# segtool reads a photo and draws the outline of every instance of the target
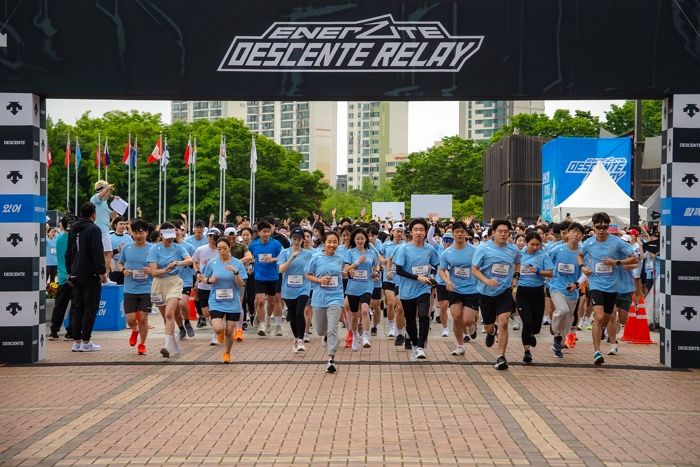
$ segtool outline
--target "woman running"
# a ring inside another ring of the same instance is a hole
[[[369,307],[374,286],[374,280],[378,275],[378,256],[374,249],[368,249],[368,237],[364,229],[358,228],[353,231],[350,238],[350,248],[345,254],[345,267],[344,271],[349,277],[346,294],[351,314],[351,328],[353,337],[352,344],[352,350],[357,352],[360,348],[360,335],[358,331],[358,324],[361,317],[362,325],[362,347],[367,348],[371,347],[369,336],[370,321],[369,312]]]

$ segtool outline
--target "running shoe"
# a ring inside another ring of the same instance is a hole
[[[359,327],[358,328],[357,334],[360,336],[362,336],[364,331],[363,330],[362,326],[362,322],[358,323]]]
[[[400,346],[404,344],[404,337],[402,334],[398,334],[396,337],[396,339],[394,345],[396,346]]]
[[[508,369],[508,364],[506,358],[503,356],[499,356],[497,359],[495,365],[494,363],[494,368],[498,370],[504,370]]]
[[[471,339],[470,335],[466,334],[463,337],[463,343],[467,343],[471,341]]]
[[[522,361],[527,364],[531,363],[533,359],[532,354],[530,350],[525,350]]]
[[[435,320],[436,323],[441,324],[441,319],[439,315],[440,314],[436,315]]]
[[[179,329],[179,336],[180,340],[184,340],[185,339],[187,334],[185,328],[183,327]]]
[[[371,348],[371,345],[369,337],[365,334],[364,336],[363,334],[363,342],[362,344],[363,348]]]
[[[485,345],[488,347],[492,347],[495,342],[495,338],[496,336],[495,331],[493,334],[489,334],[487,333],[485,340]]]
[[[48,338],[49,340],[54,341],[59,340],[60,338],[58,334],[54,332],[51,332]]]
[[[455,356],[460,356],[465,354],[466,352],[465,348],[463,346],[459,346],[454,350],[452,351],[452,355]]]
[[[194,329],[193,329],[191,324],[189,321],[185,321],[184,326],[185,327],[187,336],[191,338],[194,337],[195,333]]]
[[[160,351],[161,355],[165,358],[169,358],[170,357],[170,353],[167,347],[162,347]]]
[[[387,336],[388,337],[392,338],[396,338],[398,336],[398,332],[396,328],[392,326]]]
[[[304,335],[303,342],[307,343],[310,342],[310,338],[308,333],[305,333]]]
[[[562,341],[562,337],[560,336],[555,336],[553,340],[553,342],[550,348],[553,352],[555,357],[559,358],[563,358],[562,347],[561,343]]]
[[[426,355],[425,350],[421,347],[417,347],[416,350],[416,358],[421,360],[425,360],[426,359]]]
[[[223,331],[216,333],[217,339],[218,344],[223,344],[225,340],[225,336]]]
[[[219,344],[218,339],[216,334],[212,334],[211,338],[210,343],[211,346],[215,346]]]
[[[231,363],[231,355],[228,353],[224,352],[223,355],[223,363]]]
[[[607,355],[617,355],[619,350],[617,345],[612,345],[607,353]]]
[[[598,366],[603,364],[604,363],[604,359],[602,354],[600,351],[596,351],[594,354],[594,364]]]
[[[203,317],[205,316],[199,316],[198,319],[196,327],[199,328],[207,327],[206,326],[206,319]]]
[[[173,336],[173,345],[172,354],[175,356],[177,356],[181,354],[181,350],[179,340],[177,337],[178,336]]]
[[[81,352],[81,343],[75,342],[72,345],[72,352]]]
[[[377,336],[377,328],[376,326],[372,326],[370,332],[371,336]]]
[[[283,333],[281,325],[277,325],[275,329],[275,336],[283,336]]]
[[[520,330],[521,326],[519,318],[515,318],[514,321],[512,328],[514,330]]]
[[[477,337],[477,330],[476,325],[472,325],[470,330],[468,330],[469,335],[472,340],[476,339]]]
[[[129,345],[133,347],[134,346],[136,345],[139,333],[138,329],[133,329],[130,336],[129,341]]]
[[[63,340],[66,341],[73,341],[73,340],[72,336],[70,332],[68,332],[64,335]]]
[[[353,352],[359,351],[360,349],[360,336],[356,334],[355,334],[352,340],[351,347]]]
[[[565,340],[565,347],[569,349],[574,349],[576,345],[576,337],[574,333],[568,333]]]
[[[333,359],[329,359],[327,365],[326,369],[326,373],[334,374],[337,370],[335,366],[334,361]]]
[[[258,330],[257,332],[258,336],[266,336],[266,331],[264,323],[260,323],[258,326]]]
[[[407,350],[411,350],[412,348],[412,343],[410,338],[406,336],[404,339],[404,348]]]
[[[244,339],[243,331],[242,328],[237,328],[234,335],[234,340],[238,342],[242,342]]]
[[[348,348],[352,348],[353,336],[352,330],[348,329],[345,339],[345,347]]]
[[[306,349],[305,348],[304,343],[302,339],[300,339],[298,343],[298,351],[301,352],[305,352]]]
[[[87,343],[83,342],[81,345],[80,350],[82,352],[90,352],[97,351],[101,350],[101,346],[93,343],[91,341]]]
[[[547,326],[550,325],[550,322],[548,318],[546,317],[545,317],[542,323],[543,326]]]
[[[141,355],[145,355],[146,353],[146,348],[145,344],[138,344],[137,351],[138,354]]]
[[[449,329],[447,328],[443,328],[441,336],[444,337],[449,337]]]
[[[417,348],[412,348],[412,350],[409,358],[411,362],[415,362],[417,361],[417,357],[416,352]]]

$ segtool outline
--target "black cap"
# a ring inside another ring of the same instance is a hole
[[[198,219],[194,222],[194,226],[206,226],[205,222],[202,219]]]
[[[304,233],[303,229],[299,227],[295,227],[292,231],[291,230],[290,237],[299,236],[303,239],[304,237]]]

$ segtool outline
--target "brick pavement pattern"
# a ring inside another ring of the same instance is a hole
[[[658,346],[621,345],[620,356],[607,356],[603,368],[593,367],[590,332],[581,330],[579,344],[561,360],[550,355],[546,327],[534,352],[535,365],[518,364],[523,351],[516,331],[511,331],[508,372],[492,369],[496,348],[485,348],[483,334],[467,345],[466,356],[452,357],[453,339],[439,337],[440,325],[433,324],[425,363],[410,363],[408,352],[381,335],[372,339],[372,348],[354,352],[342,348],[337,355],[338,374],[325,374],[325,354],[316,335],[303,355],[293,354],[289,328],[285,326],[285,337],[259,337],[248,331],[244,342],[234,344],[232,365],[221,364],[221,347],[209,346],[209,327],[181,343],[185,354],[165,361],[158,352],[162,343],[162,323],[152,319],[157,326],[148,337],[148,355],[140,356],[127,344],[129,331],[95,333],[94,338],[104,349],[93,353],[71,353],[70,342],[48,342],[47,360],[31,366],[0,367],[3,402],[0,412],[0,465],[202,465],[405,465],[700,465],[700,372],[667,370],[658,364]]]

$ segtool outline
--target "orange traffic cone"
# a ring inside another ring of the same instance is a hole
[[[640,296],[637,306],[636,320],[637,322],[636,328],[631,342],[635,344],[654,344],[650,337],[649,329],[644,296]]]
[[[629,342],[633,342],[637,333],[638,322],[637,317],[637,310],[636,305],[632,301],[628,314],[628,318],[623,330],[623,334],[620,338],[621,341]]]
[[[195,303],[195,297],[194,293],[195,293],[194,289],[190,292],[188,305],[189,307],[189,320],[193,321],[198,319],[197,318],[197,313]]]

